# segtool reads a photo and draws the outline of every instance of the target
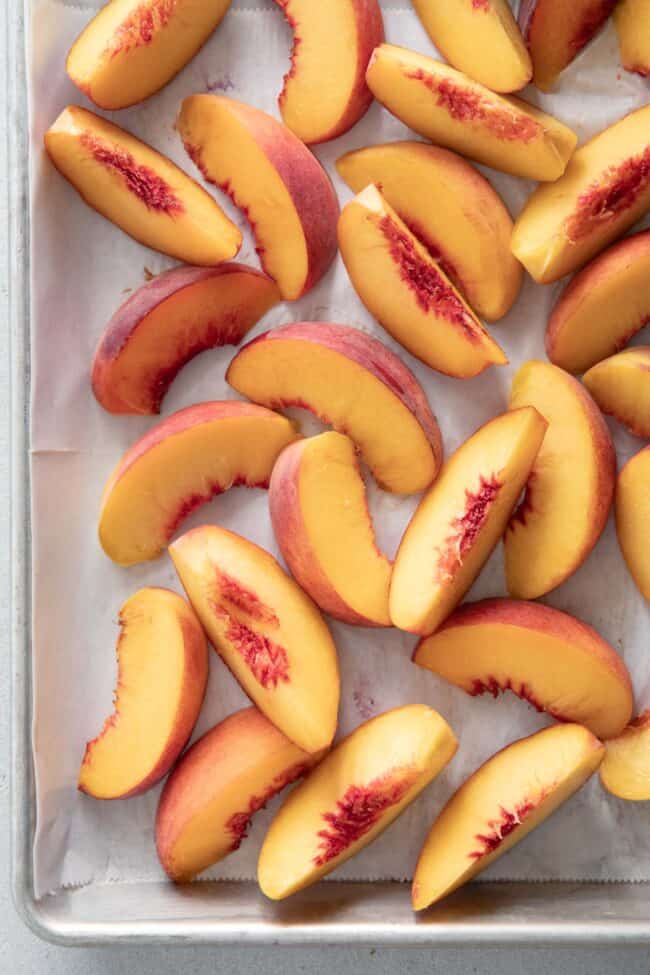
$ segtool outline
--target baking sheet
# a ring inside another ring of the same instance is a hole
[[[89,364],[103,326],[128,291],[174,263],[134,242],[85,206],[44,157],[41,140],[46,129],[67,102],[86,104],[62,70],[67,49],[99,3],[77,6],[58,0],[32,0],[30,46],[32,321],[32,381],[34,745],[37,799],[34,875],[37,896],[64,886],[160,879],[152,829],[159,788],[140,798],[103,804],[76,792],[76,779],[85,741],[96,734],[111,706],[115,674],[116,617],[121,603],[139,586],[151,584],[180,588],[168,557],[127,570],[116,567],[103,555],[96,538],[96,519],[103,484],[121,453],[156,420],[109,416],[94,402],[89,385]],[[460,749],[452,764],[386,834],[332,877],[342,879],[402,879],[408,877],[433,816],[467,774],[501,746],[548,723],[514,698],[472,700],[409,663],[414,638],[394,631],[368,631],[332,623],[341,659],[343,686],[339,733],[344,734],[366,718],[398,704],[421,701],[438,708],[460,736]],[[505,409],[512,372],[529,357],[543,357],[543,326],[559,286],[538,287],[528,280],[512,313],[492,330],[511,358],[511,365],[465,382],[439,376],[406,354],[373,322],[356,297],[339,258],[324,281],[300,302],[275,308],[253,332],[298,319],[344,321],[374,333],[396,351],[416,373],[438,415],[448,454],[483,421]],[[173,128],[181,98],[196,91],[222,91],[277,115],[275,101],[288,60],[290,32],[274,3],[236,3],[210,42],[172,84],[141,106],[110,116],[196,175]],[[605,794],[594,779],[546,824],[484,874],[487,879],[650,879],[650,834],[645,804],[626,804]],[[626,576],[611,521],[595,552],[577,574],[546,601],[591,623],[622,652],[639,692],[650,684],[648,609]],[[568,70],[556,95],[542,97],[532,90],[525,95],[576,128],[581,140],[647,100],[647,84],[619,69],[616,42],[611,25]],[[236,489],[195,513],[183,527],[217,520],[278,554],[268,520],[266,492]],[[233,349],[206,352],[181,372],[164,404],[164,414],[199,400],[232,397],[222,377]],[[332,164],[340,153],[361,145],[406,137],[409,131],[376,103],[351,133],[315,151],[333,177],[342,203],[352,195],[337,179]],[[212,653],[209,688],[196,736],[248,701],[220,661]],[[370,482],[371,505],[380,541],[391,555],[417,501],[384,495]],[[206,878],[252,879],[261,840],[279,799],[256,816],[249,838],[237,853],[205,874]],[[384,8],[388,40],[431,54],[435,52],[412,11],[392,4]],[[516,215],[533,185],[483,169]],[[504,594],[502,556],[496,551],[469,597]],[[621,464],[641,443],[612,424]],[[238,260],[256,264],[253,242],[248,233]],[[318,428],[305,414],[295,413],[307,432]],[[220,201],[241,226],[242,218],[220,196]]]

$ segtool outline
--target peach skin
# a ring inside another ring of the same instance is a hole
[[[576,145],[577,137],[567,126],[522,100],[499,95],[446,64],[401,47],[383,44],[373,52],[366,77],[373,94],[390,112],[416,132],[437,144],[507,173],[531,179],[552,181],[561,176]]]
[[[204,870],[237,850],[246,838],[251,819],[273,796],[307,772],[321,754],[309,755],[288,739],[254,706],[231,714],[196,741],[177,764],[166,783],[159,801],[155,827],[156,846],[160,862],[168,876],[177,883],[187,883]]]
[[[588,371],[583,378],[584,383],[603,413],[613,416],[627,427],[635,436],[650,440],[650,346],[636,346],[619,353],[599,363]]]
[[[525,408],[495,418],[480,428],[446,461],[437,480],[422,499],[402,539],[394,564],[389,597],[389,610],[393,625],[403,630],[425,636],[433,633],[451,612],[470,587],[499,540],[524,485],[544,437],[546,422],[534,408]]]
[[[522,89],[532,78],[531,59],[507,0],[445,0],[444,4],[436,0],[413,0],[413,5],[434,45],[449,63],[492,91],[506,93]]]
[[[645,77],[650,73],[650,0],[619,0],[614,11],[614,21],[618,37],[621,62],[625,69]]]
[[[193,95],[184,100],[176,124],[186,150],[205,178],[228,194],[249,220],[263,268],[276,282],[284,299],[293,301],[308,292],[327,272],[337,252],[336,227],[339,211],[338,201],[329,178],[317,159],[287,127],[262,111],[232,99],[213,95]]]
[[[513,381],[509,408],[518,410],[525,406],[535,407],[548,421],[546,436],[530,473],[524,498],[510,521],[504,540],[507,584],[510,595],[519,599],[536,599],[560,585],[579,568],[596,544],[605,526],[612,504],[616,474],[616,457],[610,434],[600,411],[585,388],[573,377],[549,363],[530,361],[519,369]]]
[[[413,140],[373,146],[350,152],[339,158],[336,165],[339,175],[356,194],[375,182],[383,197],[438,263],[440,268],[480,316],[490,321],[497,321],[510,310],[519,292],[524,270],[509,250],[513,221],[503,202],[491,185],[470,163],[448,150]]]
[[[538,187],[532,194],[515,223],[512,239],[512,250],[537,283],[550,283],[579,268],[638,221],[650,209],[650,147],[646,136],[650,119],[650,104],[631,113],[602,131],[576,151],[562,176],[554,183]]]
[[[174,163],[124,130],[91,112],[76,106],[68,106],[45,134],[45,147],[53,164],[77,191],[87,204],[142,244],[186,263],[211,266],[233,258],[241,246],[242,235],[210,195]]]
[[[453,377],[464,378],[476,376],[491,365],[507,363],[507,358],[435,260],[384,199],[375,185],[369,185],[342,209],[338,227],[339,247],[353,286],[366,308],[401,345],[430,367]]]
[[[183,520],[197,507],[233,486],[267,487],[274,463],[281,450],[299,436],[293,424],[285,418],[264,408],[236,401],[215,401],[187,407],[162,420],[127,451],[107,482],[102,499],[99,523],[99,539],[106,554],[119,565],[128,566],[158,557]]]
[[[624,239],[613,245],[593,260],[577,274],[563,291],[549,319],[546,335],[546,349],[549,359],[556,365],[572,373],[581,373],[622,349],[634,335],[650,321],[650,295],[647,284],[650,273],[650,231],[643,231]]]
[[[169,551],[182,584],[215,649],[257,707],[292,741],[305,751],[313,753],[329,746],[335,734],[340,693],[337,651],[329,631],[315,605],[268,552],[251,542],[227,530],[211,525],[192,530],[175,541]]]
[[[282,9],[294,33],[290,70],[284,80],[284,86],[278,100],[284,123],[306,144],[320,143],[338,137],[353,127],[366,112],[373,98],[364,79],[367,65],[374,48],[384,41],[383,18],[378,0],[321,0],[317,4],[311,0],[274,0]]]
[[[228,345],[238,345],[247,333],[281,298],[276,284],[264,274],[243,264],[225,263],[215,268],[177,267],[162,273],[135,291],[118,309],[109,322],[100,340],[92,365],[92,387],[96,399],[108,412],[122,414],[157,414],[170,385],[186,363],[206,349]]]
[[[114,712],[106,721],[100,734],[87,744],[79,775],[78,788],[97,799],[120,799],[140,794],[153,786],[167,773],[182,751],[192,732],[203,701],[208,675],[208,651],[204,633],[193,611],[184,599],[168,589],[146,588],[138,591],[123,604],[119,617],[121,630],[117,645],[118,675],[114,701]]]
[[[577,724],[562,724],[547,728],[529,737],[516,741],[496,754],[471,775],[448,802],[433,825],[422,850],[415,871],[412,890],[412,902],[415,910],[422,910],[446,896],[481,872],[538,826],[587,781],[603,760],[604,746],[589,730]]]
[[[511,691],[539,711],[544,711],[559,721],[583,724],[600,739],[611,738],[621,733],[632,716],[633,694],[630,677],[624,663],[611,646],[586,624],[567,614],[538,603],[495,598],[464,605],[449,617],[435,633],[418,644],[413,657],[415,663],[429,670],[474,696],[490,693],[496,698],[500,692]]]
[[[648,546],[648,538],[650,534],[650,492],[647,487],[650,483],[650,446],[647,446],[628,461],[620,472],[616,488],[615,509],[617,534],[622,553],[635,583],[646,601],[650,602],[650,550]]]
[[[361,725],[337,746],[305,780],[289,794],[273,821],[264,841],[258,863],[258,881],[263,894],[274,900],[280,900],[314,883],[360,851],[386,829],[449,762],[457,750],[457,741],[450,727],[437,712],[423,705],[407,705],[386,712]]]
[[[192,58],[219,24],[229,8],[231,0],[109,0],[89,22],[71,48],[66,61],[66,70],[71,80],[95,104],[106,110],[122,109],[142,101],[164,87]]]
[[[416,493],[428,486],[438,473],[442,458],[442,443],[439,428],[422,389],[412,372],[382,343],[355,328],[342,325],[306,322],[284,326],[265,333],[245,345],[232,361],[225,377],[233,388],[253,401],[276,408],[300,407],[308,410],[353,440],[378,483],[387,490],[400,494]]]
[[[650,801],[650,710],[644,710],[618,737],[607,742],[605,756],[600,768],[601,783],[610,793],[619,798],[630,801]]]
[[[284,559],[296,580],[324,612],[347,623],[368,626],[390,626],[388,595],[392,567],[390,560],[378,549],[367,504],[365,489],[352,441],[341,433],[328,432],[296,442],[284,450],[274,466],[269,489],[269,505],[274,532]]]

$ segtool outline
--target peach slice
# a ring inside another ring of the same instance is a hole
[[[538,283],[552,282],[577,269],[639,220],[650,209],[650,148],[647,137],[650,114],[650,105],[631,113],[598,134],[579,148],[571,159],[563,176],[551,185],[540,186],[534,191],[516,221],[512,239],[512,251]]]
[[[583,268],[563,291],[549,319],[546,335],[546,351],[551,361],[569,372],[582,373],[597,363],[621,350],[633,336],[650,321],[650,294],[647,283],[650,272],[650,231],[644,231],[624,239],[613,245]]]
[[[385,830],[449,762],[457,750],[457,740],[452,730],[437,712],[423,705],[407,705],[386,712],[361,725],[335,748],[299,787],[292,790],[273,821],[264,841],[258,862],[258,881],[263,893],[273,900],[282,899],[314,883],[360,851]]]
[[[393,624],[403,630],[423,635],[434,632],[468,590],[500,538],[528,476],[544,437],[546,422],[536,409],[528,407],[496,417],[473,434],[445,464],[438,479],[421,501],[402,539],[394,565],[390,591],[389,606]]]
[[[414,375],[386,346],[357,329],[342,325],[306,322],[289,325],[267,332],[245,345],[232,361],[226,376],[232,387],[255,402],[274,407],[300,407],[309,410],[354,441],[378,482],[388,490],[404,494],[422,491],[435,477],[442,461],[442,444],[439,428],[423,391]]]
[[[600,768],[600,778],[603,786],[611,793],[619,798],[631,801],[650,801],[650,710],[644,710],[618,737],[607,742],[605,756]]]
[[[45,134],[45,147],[55,167],[74,187],[87,204],[139,242],[186,263],[211,266],[233,258],[241,246],[242,235],[210,195],[174,163],[124,130],[91,112],[76,106],[68,106]]]
[[[650,346],[638,346],[626,350],[599,363],[588,371],[583,378],[584,383],[603,413],[612,415],[622,423],[634,434],[645,439],[650,439]]]
[[[123,604],[119,618],[121,630],[117,645],[118,675],[113,714],[107,719],[100,734],[87,744],[80,771],[78,786],[80,790],[98,799],[119,799],[140,794],[153,786],[168,772],[187,743],[196,722],[203,701],[208,675],[208,651],[204,633],[193,611],[184,599],[172,591],[159,588],[146,588],[138,591]]]
[[[543,91],[551,90],[560,74],[578,55],[604,25],[618,0],[524,0],[520,7],[519,23],[532,56],[534,84]]]
[[[557,367],[540,361],[530,361],[522,366],[514,377],[509,408],[518,410],[525,406],[534,406],[549,421],[546,436],[530,474],[524,498],[510,522],[505,537],[505,556],[507,583],[510,596],[522,599],[535,599],[560,585],[579,568],[596,544],[605,526],[613,500],[616,472],[616,457],[610,434],[600,411],[586,390],[576,379]]]
[[[498,345],[490,336],[440,266],[383,198],[375,185],[370,185],[343,208],[339,221],[338,232],[341,254],[353,285],[364,305],[386,330],[412,354],[431,367],[454,377],[465,378],[477,375],[493,364],[507,364],[507,359]]]
[[[282,452],[273,469],[269,492],[269,504],[274,531],[284,559],[299,584],[323,611],[345,622],[358,625],[389,626],[388,595],[392,567],[387,557],[378,549],[367,505],[364,483],[359,468],[353,443],[343,434],[327,432],[292,444]]]
[[[311,0],[274,0],[282,9],[294,33],[291,68],[284,80],[284,86],[278,100],[284,123],[306,144],[320,143],[338,137],[353,127],[366,112],[373,98],[364,79],[367,65],[374,48],[384,41],[384,24],[378,0],[338,0],[334,3],[315,3]]]
[[[619,0],[614,11],[614,21],[618,37],[621,61],[625,69],[645,77],[650,73],[650,0]]]
[[[413,657],[414,662],[440,676],[473,696],[490,693],[495,697],[502,691],[510,690],[537,709],[548,713],[558,720],[583,724],[599,738],[610,738],[619,734],[630,720],[633,707],[633,693],[630,677],[624,663],[611,646],[590,627],[570,615],[537,603],[495,598],[463,606],[450,616],[434,634],[418,644]]]
[[[450,64],[493,91],[505,93],[522,89],[532,78],[531,59],[507,0],[445,0],[444,4],[436,0],[413,0],[414,7],[433,43]]]
[[[138,103],[164,87],[196,53],[219,24],[230,6],[231,0],[117,0],[110,0],[91,20],[72,46],[66,61],[66,70],[73,83],[97,105],[106,110],[121,109]]]
[[[561,176],[575,147],[577,137],[568,127],[522,100],[498,95],[446,64],[400,47],[384,44],[375,50],[368,68],[367,81],[375,97],[393,114],[412,129],[434,142],[504,172],[536,180],[555,180]]]
[[[581,787],[599,766],[604,754],[604,745],[588,730],[577,723],[553,726],[513,743],[496,754],[471,775],[448,802],[433,825],[419,857],[413,881],[412,898],[414,910],[421,910],[446,896],[475,876],[520,841]]]
[[[160,797],[155,824],[156,845],[159,859],[167,875],[177,883],[187,883],[204,870],[238,849],[246,837],[251,818],[277,793],[307,772],[320,755],[309,755],[288,739],[253,706],[232,714],[203,735],[184,755],[171,774]]]
[[[268,552],[248,540],[217,526],[203,526],[185,534],[171,545],[169,551],[183,586],[214,647],[245,691],[264,714],[292,741],[307,752],[313,753],[329,746],[335,733],[340,692],[337,652],[328,628],[314,604]]]
[[[179,267],[164,272],[138,289],[120,306],[107,325],[95,354],[92,370],[93,391],[99,403],[112,414],[157,414],[171,383],[186,363],[206,349],[227,345],[237,345],[266,312],[281,300],[276,284],[264,274],[243,264],[225,263],[215,268]]]
[[[155,558],[161,553],[181,522],[192,510],[233,486],[267,487],[274,463],[281,450],[298,437],[294,425],[284,417],[260,407],[235,401],[201,403],[178,411],[157,424],[128,450],[110,477],[103,493],[99,522],[99,537],[105,552],[113,560],[124,567]]]
[[[647,544],[650,533],[650,446],[647,446],[628,461],[620,472],[616,489],[615,509],[617,534],[622,553],[632,576],[639,590],[646,600],[650,603],[650,549]]]
[[[386,201],[427,249],[443,271],[478,314],[490,321],[497,321],[510,310],[520,290],[524,270],[509,250],[513,221],[503,202],[491,185],[471,164],[448,150],[414,141],[405,141],[373,146],[350,152],[339,158],[336,165],[339,174],[354,192],[358,193],[371,183],[375,183]]]
[[[229,195],[249,220],[257,242],[257,250],[264,269],[276,282],[284,299],[295,300],[305,294],[323,277],[337,254],[336,225],[339,212],[338,200],[328,176],[316,158],[287,127],[260,110],[226,97],[211,95],[193,95],[183,101],[177,124],[178,130],[188,153],[207,181],[216,185]]]

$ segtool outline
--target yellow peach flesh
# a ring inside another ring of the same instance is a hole
[[[637,346],[604,360],[590,369],[583,378],[584,383],[603,413],[612,415],[625,424],[632,433],[645,439],[650,439],[650,346]]]
[[[650,0],[620,0],[615,7],[613,17],[618,37],[621,61],[625,69],[645,77],[650,73]]]
[[[621,470],[616,487],[615,509],[617,534],[621,549],[629,570],[639,590],[645,599],[650,603],[650,548],[647,543],[650,533],[650,445],[632,457]]]
[[[622,732],[620,736],[607,742],[605,756],[600,768],[600,776],[603,786],[611,793],[619,798],[630,801],[650,801],[650,710],[645,710]]]

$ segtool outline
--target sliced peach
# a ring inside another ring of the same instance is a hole
[[[619,798],[632,801],[643,801],[650,800],[650,710],[645,710],[616,738],[607,742],[605,756],[600,768],[600,778],[603,785],[608,791]]]
[[[390,626],[388,595],[392,567],[387,557],[378,549],[367,505],[364,483],[358,465],[354,446],[350,438],[335,432],[328,432],[292,444],[282,452],[273,469],[269,492],[269,503],[274,532],[286,563],[299,584],[324,611],[345,622],[359,625]]]
[[[192,510],[233,486],[267,487],[274,462],[283,448],[296,439],[297,433],[292,423],[282,416],[257,406],[235,401],[202,403],[183,409],[161,421],[128,450],[110,477],[103,494],[99,523],[99,538],[106,554],[117,563],[126,566],[155,558],[161,553],[179,525]]]
[[[264,894],[274,900],[282,899],[314,883],[360,851],[385,830],[449,762],[457,750],[457,741],[450,727],[437,712],[423,705],[408,705],[385,712],[360,726],[334,749],[300,786],[293,790],[284,802],[265,837],[258,863],[258,882]]]
[[[509,408],[518,410],[525,406],[535,407],[548,421],[546,436],[531,471],[524,498],[509,524],[505,538],[505,555],[507,584],[510,595],[522,599],[535,599],[560,585],[579,568],[596,544],[605,526],[613,500],[616,472],[616,457],[610,434],[600,411],[584,387],[574,378],[555,366],[539,361],[530,361],[522,366],[514,377]]]
[[[375,185],[370,185],[343,208],[339,221],[338,232],[340,250],[351,280],[364,305],[394,338],[416,357],[438,371],[460,378],[474,377],[493,364],[507,364],[507,359],[440,266],[384,199]]]
[[[546,425],[542,416],[533,408],[525,408],[496,417],[476,431],[445,464],[437,480],[421,501],[403,537],[395,561],[391,584],[389,606],[393,624],[403,630],[424,635],[434,632],[468,590],[500,538],[528,476],[543,439]]]
[[[617,533],[620,547],[630,572],[639,590],[646,600],[650,603],[650,548],[647,541],[650,535],[650,445],[630,459],[621,471],[617,482],[615,508]]]
[[[142,244],[187,263],[210,266],[234,258],[241,245],[242,235],[210,195],[174,163],[124,130],[91,112],[76,106],[68,106],[45,134],[45,147],[54,165],[79,193],[87,204]]]
[[[532,78],[531,59],[507,0],[445,0],[444,4],[436,0],[413,0],[414,7],[435,46],[450,64],[493,91],[505,93],[522,89]]]
[[[345,134],[365,113],[373,99],[364,79],[367,65],[374,48],[384,40],[384,24],[378,0],[338,0],[334,3],[315,3],[311,0],[274,0],[282,8],[294,34],[291,69],[284,79],[284,86],[278,100],[284,123],[306,144],[320,143]]]
[[[169,551],[184,588],[215,649],[259,709],[292,741],[306,751],[313,753],[329,746],[336,730],[340,689],[337,654],[330,632],[314,604],[268,552],[248,540],[217,526],[203,526],[185,534],[171,545]]]
[[[496,598],[463,606],[450,616],[434,634],[419,643],[414,653],[414,661],[474,696],[489,692],[495,697],[502,691],[510,690],[537,709],[548,713],[558,720],[583,724],[601,739],[619,735],[632,716],[633,695],[630,677],[621,657],[593,629],[574,617],[538,603]]]
[[[72,46],[66,61],[66,69],[71,81],[98,106],[107,110],[122,109],[144,100],[167,84],[196,53],[219,24],[230,6],[231,0],[117,0],[110,0],[91,20]]]
[[[599,766],[604,754],[604,746],[589,730],[577,724],[564,724],[547,728],[529,737],[516,741],[496,754],[472,774],[448,802],[434,823],[420,854],[413,881],[412,896],[414,910],[421,910],[446,896],[478,874],[520,841],[581,787]]]
[[[498,95],[446,64],[400,47],[384,44],[374,51],[367,73],[367,81],[375,97],[393,114],[412,129],[436,143],[507,173],[538,180],[556,180],[564,171],[577,141],[576,135],[562,123],[521,100]]]
[[[599,363],[588,371],[583,378],[584,383],[603,413],[613,416],[626,426],[632,433],[639,437],[650,439],[650,346],[637,346],[617,354]]]
[[[257,242],[257,250],[264,269],[277,283],[283,297],[288,300],[297,299],[311,289],[329,269],[337,250],[336,227],[339,211],[338,201],[328,176],[316,158],[287,127],[260,110],[226,97],[211,95],[194,95],[184,100],[177,122],[178,130],[188,153],[207,181],[227,192],[249,220]]]
[[[646,136],[650,119],[650,105],[631,113],[601,132],[578,149],[571,159],[563,176],[552,184],[538,187],[529,199],[516,221],[512,239],[512,251],[538,283],[552,282],[577,269],[639,220],[650,207],[650,147]]]
[[[562,293],[549,319],[546,335],[546,351],[551,361],[569,372],[581,373],[622,349],[632,337],[650,321],[650,293],[647,284],[650,273],[650,231],[644,231],[619,241],[593,260],[576,275]]]
[[[637,73],[645,78],[650,72],[650,0],[619,0],[614,11],[614,21],[618,37],[621,62],[626,70]]]
[[[211,729],[192,745],[176,766],[165,785],[158,806],[155,829],[158,857],[167,875],[177,883],[188,883],[198,874],[238,849],[245,839],[252,816],[281,790],[307,772],[320,755],[309,755],[288,739],[256,707],[249,707],[231,715]]]
[[[205,635],[197,618],[187,602],[174,592],[159,588],[146,588],[138,591],[123,604],[119,618],[121,630],[117,645],[118,675],[114,701],[114,712],[106,721],[100,734],[87,744],[80,770],[78,788],[97,799],[117,799],[140,794],[153,786],[168,772],[187,743],[196,722],[203,701],[208,675],[208,653]]]
[[[503,202],[491,185],[470,163],[448,150],[413,140],[373,146],[350,152],[339,158],[336,165],[339,174],[356,194],[374,182],[384,198],[435,259],[443,271],[478,314],[490,321],[498,320],[510,310],[519,292],[524,270],[509,250],[513,222]]]
[[[235,389],[255,402],[276,407],[300,407],[309,410],[341,432],[346,432],[356,444],[378,482],[391,492],[407,494],[423,490],[436,477],[442,458],[442,444],[438,425],[422,389],[414,375],[386,346],[363,332],[349,326],[308,322],[289,325],[265,333],[244,346],[231,363],[226,378]]]
[[[247,333],[280,298],[276,284],[264,274],[243,264],[225,263],[215,268],[179,267],[164,272],[141,287],[120,306],[107,325],[96,351],[92,371],[93,392],[99,403],[112,414],[157,414],[170,385],[184,365],[201,352],[213,347],[239,344]]]

